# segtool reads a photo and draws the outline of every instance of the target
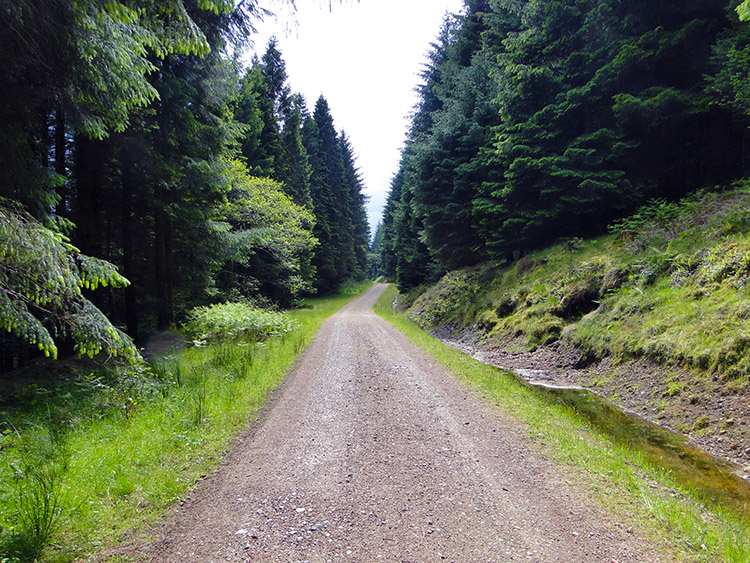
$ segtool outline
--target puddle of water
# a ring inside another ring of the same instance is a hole
[[[633,413],[622,409],[607,399],[589,390],[572,387],[553,386],[526,380],[523,376],[510,371],[513,376],[550,402],[561,404],[577,412],[589,421],[591,425],[608,435],[616,442],[627,444],[641,452],[650,463],[669,472],[678,484],[695,492],[705,501],[721,505],[738,514],[750,517],[750,482],[739,476],[740,466],[713,455],[689,443],[685,436],[668,430]]]
[[[586,418],[592,426],[606,434],[614,441],[628,445],[640,452],[652,464],[669,472],[680,486],[693,491],[706,502],[720,505],[740,515],[750,519],[750,481],[742,477],[742,467],[727,460],[713,455],[689,443],[685,436],[671,431],[615,404],[604,397],[590,390],[577,387],[555,385],[548,382],[550,374],[543,370],[510,370],[489,362],[477,350],[469,350],[457,343],[446,341],[451,345],[462,350],[478,360],[503,370],[550,402],[564,405]]]

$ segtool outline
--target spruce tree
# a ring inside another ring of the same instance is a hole
[[[304,100],[301,95],[296,95],[291,98],[290,108],[284,122],[281,140],[282,148],[282,154],[276,172],[276,179],[282,182],[284,191],[299,205],[312,209],[312,201],[310,193],[310,180],[312,172],[309,156],[305,147],[302,130],[303,120],[303,114],[306,110]]]
[[[341,148],[343,156],[346,182],[346,188],[348,192],[351,238],[351,242],[355,260],[352,273],[350,275],[357,279],[363,279],[368,269],[368,254],[370,233],[366,210],[367,197],[363,194],[364,186],[360,173],[356,166],[353,148],[345,133],[342,133],[340,137]]]

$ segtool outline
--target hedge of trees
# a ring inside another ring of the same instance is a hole
[[[368,235],[362,183],[347,135],[336,130],[325,98],[320,98],[311,114],[302,96],[291,93],[281,53],[272,39],[265,54],[245,69],[237,60],[262,12],[257,1],[207,0],[80,0],[21,0],[7,4],[0,15],[1,72],[4,94],[0,112],[0,326],[0,356],[9,368],[34,345],[51,356],[61,353],[133,353],[132,340],[177,322],[193,307],[232,298],[288,306],[312,292],[331,292],[346,280],[365,276]]]

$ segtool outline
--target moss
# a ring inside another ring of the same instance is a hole
[[[700,416],[694,423],[692,429],[695,431],[703,430],[709,427],[711,423],[711,419],[707,416]]]
[[[486,265],[450,273],[416,299],[409,313],[422,326],[431,328],[442,324],[477,327],[489,337],[521,336],[531,348],[562,339],[594,357],[611,356],[615,361],[642,356],[664,364],[690,367],[742,387],[750,375],[750,335],[746,328],[750,310],[750,182],[727,191],[700,194],[678,203],[657,202],[653,209],[642,210],[615,228],[616,233],[591,240],[577,240],[573,246],[564,242],[503,266]]]

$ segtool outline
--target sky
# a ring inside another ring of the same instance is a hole
[[[255,51],[261,56],[271,36],[276,36],[286,67],[291,89],[304,95],[311,112],[321,93],[328,100],[336,129],[346,132],[351,142],[369,201],[368,214],[372,233],[380,219],[391,181],[397,170],[409,123],[409,116],[417,101],[414,89],[420,82],[419,74],[426,63],[430,45],[436,40],[446,13],[460,13],[463,7],[463,0],[335,0],[327,0],[296,0],[297,10],[293,15],[283,1],[267,0],[260,5],[278,14],[256,24],[257,33],[253,39]]]

